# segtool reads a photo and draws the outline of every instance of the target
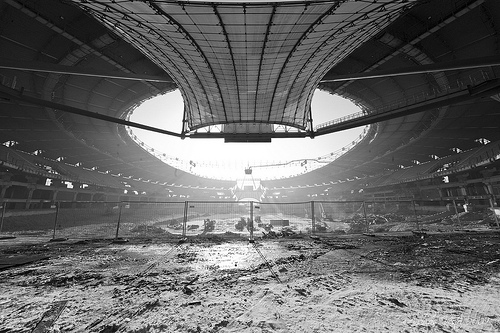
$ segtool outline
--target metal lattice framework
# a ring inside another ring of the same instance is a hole
[[[407,1],[388,0],[375,2],[333,1],[303,2],[267,2],[233,3],[160,1],[130,2],[103,1],[99,2],[81,2],[79,6],[133,45],[170,75],[179,86],[185,101],[185,125],[183,133],[218,124],[225,124],[223,131],[235,133],[271,133],[274,127],[270,124],[280,124],[303,130],[311,130],[310,104],[314,91],[326,72],[364,42],[382,29],[408,7]]]

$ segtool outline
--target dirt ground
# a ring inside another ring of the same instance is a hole
[[[500,332],[500,231],[489,230],[445,233],[398,233],[367,235],[318,236],[257,240],[254,244],[243,238],[218,236],[168,240],[142,239],[120,244],[105,240],[50,242],[41,239],[21,238],[0,240],[0,257],[8,260],[26,256],[39,259],[31,263],[0,270],[0,332],[301,332]]]

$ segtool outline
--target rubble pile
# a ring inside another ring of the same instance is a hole
[[[134,234],[138,234],[146,236],[168,236],[172,234],[163,228],[152,225],[143,224],[139,224],[132,227],[129,231]]]

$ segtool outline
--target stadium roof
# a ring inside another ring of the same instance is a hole
[[[320,80],[328,70],[346,57],[357,47],[383,29],[406,8],[407,4],[392,1],[376,2],[357,2],[329,1],[307,2],[253,2],[243,3],[187,2],[167,1],[127,2],[77,2],[81,9],[89,13],[110,30],[128,42],[171,76],[184,96],[186,127],[183,132],[189,132],[206,126],[224,124],[223,132],[247,133],[251,131],[259,134],[259,140],[274,131],[272,124],[289,126],[304,130],[309,128],[311,97]]]
[[[492,0],[278,1],[274,2],[142,1],[66,1],[6,0],[0,3],[0,104],[0,142],[15,142],[16,149],[28,152],[39,152],[40,156],[111,173],[148,179],[197,184],[206,180],[178,172],[151,155],[130,139],[125,128],[127,116],[138,103],[155,95],[180,88],[185,100],[185,121],[182,133],[162,132],[181,137],[222,137],[229,141],[266,141],[273,137],[322,135],[365,124],[372,124],[370,131],[354,148],[329,165],[294,180],[307,183],[374,175],[449,155],[457,148],[462,151],[479,146],[478,139],[499,140],[498,84],[500,3]],[[361,105],[363,112],[348,119],[336,120],[317,126],[311,122],[310,105],[312,94],[317,87],[346,97]]]

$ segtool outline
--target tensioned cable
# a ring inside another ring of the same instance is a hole
[[[274,277],[279,283],[282,283],[278,275],[273,269],[271,264],[270,263],[258,248],[257,245],[257,243],[252,243],[253,246],[257,252],[263,260],[271,273]]]

